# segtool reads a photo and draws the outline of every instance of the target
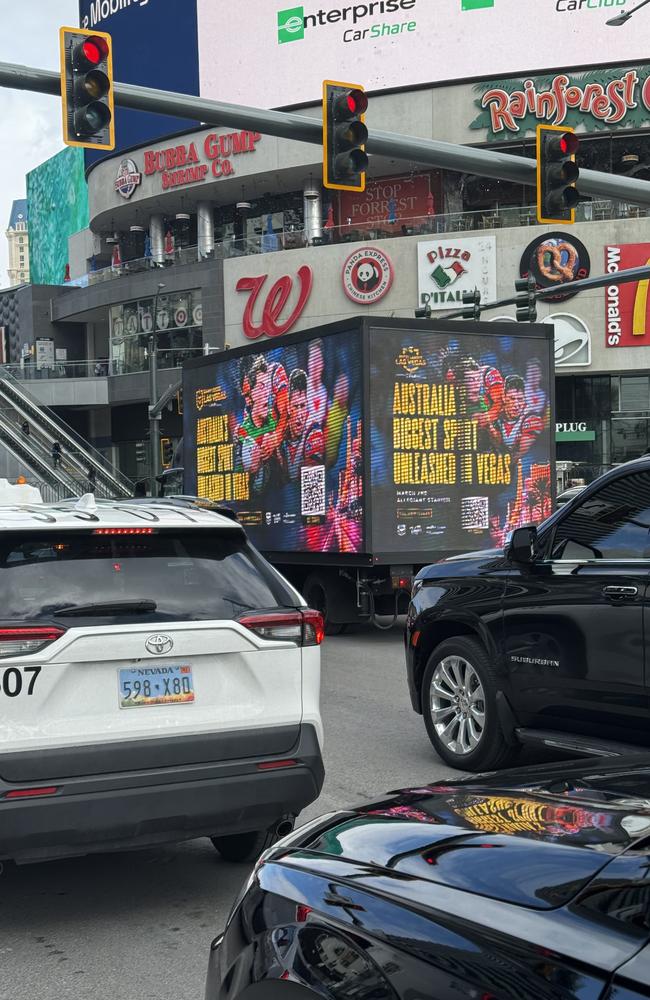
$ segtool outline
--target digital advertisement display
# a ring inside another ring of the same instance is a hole
[[[549,339],[518,336],[460,334],[379,330],[371,339],[371,379],[370,422],[372,449],[372,531],[373,551],[396,553],[469,550],[502,545],[513,528],[541,520],[552,512],[550,398],[552,376]]]
[[[638,0],[537,0],[528,6],[520,0],[309,0],[242,0],[228,5],[225,0],[79,0],[80,25],[113,34],[116,80],[196,95],[219,101],[271,108],[321,101],[323,80],[334,78],[361,84],[371,91],[493,77],[499,79],[548,71],[646,60],[650,27],[650,5],[643,7]],[[173,119],[118,108],[118,144],[122,149],[193,126]],[[497,123],[504,108],[515,125],[535,109],[530,91],[512,101],[507,93],[495,91],[491,99]],[[614,114],[625,93],[590,90],[589,96],[579,95],[572,85],[568,103],[569,115],[584,100],[603,114]],[[521,46],[522,27],[534,32],[534,46]]]
[[[302,4],[286,0],[248,0],[238,3],[231,16],[224,16],[223,1],[197,0],[201,93],[206,97],[238,103],[279,107],[320,100],[323,79],[337,79],[362,84],[370,91],[476,78],[499,77],[589,65],[646,59],[650,29],[650,4],[619,24],[607,25],[608,21],[633,11],[639,0],[536,0],[528,5],[519,0],[305,0]],[[522,46],[522,28],[534,35],[534,45]]]
[[[184,371],[184,439],[186,443],[186,492],[226,504],[237,512],[253,543],[265,552],[359,553],[363,550],[364,528],[361,354],[360,335],[356,332],[337,334],[252,352]]]

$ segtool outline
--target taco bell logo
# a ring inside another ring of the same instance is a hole
[[[121,161],[115,182],[115,190],[125,199],[129,200],[141,182],[142,176],[133,160],[129,158]]]

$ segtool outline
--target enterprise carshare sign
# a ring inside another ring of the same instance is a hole
[[[472,79],[501,78],[593,65],[645,60],[650,32],[650,5],[638,9],[638,0],[475,0],[306,0],[300,5],[287,0],[80,0],[81,24],[113,33],[117,80],[183,91],[222,101],[268,107],[283,107],[320,100],[324,78],[351,79],[372,91]],[[162,134],[175,130],[168,119],[160,119]],[[522,45],[522,37],[534,37],[534,46]]]

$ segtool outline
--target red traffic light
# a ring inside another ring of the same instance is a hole
[[[99,48],[93,41],[86,41],[82,47],[82,51],[87,61],[94,65],[98,65],[101,61],[101,53]]]
[[[73,54],[74,67],[80,70],[92,69],[98,67],[107,57],[109,53],[109,48],[105,39],[97,35],[92,35],[81,42]]]
[[[326,188],[337,190],[365,191],[365,175],[368,165],[368,158],[363,148],[368,140],[368,131],[363,121],[363,116],[368,107],[368,100],[362,87],[356,84],[328,80],[323,83],[323,183]]]
[[[368,107],[368,100],[364,92],[358,88],[339,95],[334,104],[334,113],[337,120],[342,121],[363,115],[366,111]]]
[[[562,154],[568,156],[572,156],[577,153],[579,146],[579,140],[572,132],[566,132],[559,138],[559,147]]]
[[[368,100],[366,94],[360,90],[352,90],[347,96],[347,106],[350,114],[355,116],[363,114],[367,111],[368,105]]]
[[[579,147],[579,141],[572,130],[556,126],[540,125],[537,129],[537,220],[543,223],[560,222],[573,223],[575,219],[574,210],[581,199],[577,188],[580,172],[576,159]]]
[[[67,145],[87,148],[111,150],[115,148],[112,49],[111,36],[105,33],[76,28],[62,27],[60,33],[62,110],[63,114],[63,139]]]

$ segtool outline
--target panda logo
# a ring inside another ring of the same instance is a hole
[[[370,292],[378,285],[381,279],[381,272],[372,260],[362,260],[356,267],[352,275],[352,279],[361,292]]]
[[[380,250],[370,247],[365,247],[360,250],[354,252],[345,262],[343,270],[343,285],[344,291],[348,298],[359,304],[370,304],[378,301],[386,295],[392,285],[393,277],[393,268],[390,259]]]

